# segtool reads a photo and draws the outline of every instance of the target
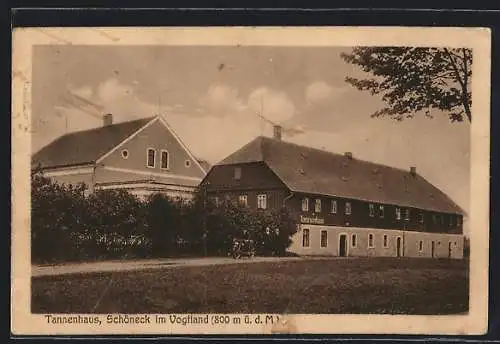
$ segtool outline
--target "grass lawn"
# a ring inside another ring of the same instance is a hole
[[[180,267],[141,271],[52,276],[32,278],[32,313],[205,313],[210,312],[231,313],[343,313],[424,314],[445,314],[468,312],[468,261],[396,258],[360,258],[356,259],[328,259],[236,264],[196,267]]]

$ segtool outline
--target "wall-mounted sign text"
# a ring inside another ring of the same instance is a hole
[[[307,217],[300,215],[300,219],[301,223],[308,224],[324,224],[324,220],[323,218],[313,217]]]

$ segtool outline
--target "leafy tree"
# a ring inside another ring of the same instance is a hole
[[[97,190],[88,196],[87,201],[87,205],[88,219],[87,226],[90,236],[95,240],[95,244],[99,249],[99,254],[104,255],[119,256],[132,255],[132,250],[129,246],[133,238],[144,234],[145,226],[145,210],[143,205],[137,197],[124,190]]]
[[[79,254],[77,241],[73,240],[77,235],[74,234],[84,231],[85,225],[85,212],[81,210],[85,209],[85,199],[84,192],[86,188],[84,184],[72,185],[61,185],[46,177],[37,168],[31,172],[31,245],[32,261],[37,262],[42,262],[60,260],[68,260],[77,259]]]
[[[177,248],[176,244],[179,237],[182,232],[182,223],[181,210],[182,202],[174,200],[163,194],[157,193],[151,195],[147,201],[147,235],[150,239],[152,243],[152,254],[155,256],[166,256],[174,254]]]
[[[441,110],[447,114],[452,122],[471,121],[471,87],[472,65],[472,51],[468,49],[400,47],[356,47],[349,53],[342,53],[341,57],[347,62],[357,66],[373,76],[362,79],[351,77],[346,78],[347,82],[360,90],[369,91],[373,94],[381,95],[387,106],[375,112],[372,117],[388,116],[398,120],[414,117],[415,113],[422,112],[428,117],[432,117],[431,109]]]

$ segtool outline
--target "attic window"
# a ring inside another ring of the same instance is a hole
[[[156,150],[152,148],[148,148],[147,151],[147,167],[152,168],[156,167],[155,166]]]
[[[127,159],[129,155],[129,153],[127,149],[123,149],[125,150],[122,150],[121,154],[123,159]]]
[[[241,179],[242,171],[241,167],[235,167],[234,170],[234,178],[235,180],[239,180]]]
[[[165,150],[162,150],[161,153],[161,169],[169,169],[169,152]]]

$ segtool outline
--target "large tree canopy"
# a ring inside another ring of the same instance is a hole
[[[406,118],[412,118],[417,113],[424,113],[427,117],[432,117],[431,109],[440,110],[447,114],[452,122],[471,121],[471,83],[472,51],[468,49],[397,47],[356,47],[349,53],[342,53],[342,58],[347,62],[359,67],[373,76],[361,79],[346,76],[346,81],[358,89],[369,91],[373,94],[381,95],[386,107],[373,113],[373,117],[387,116],[399,120]]]

